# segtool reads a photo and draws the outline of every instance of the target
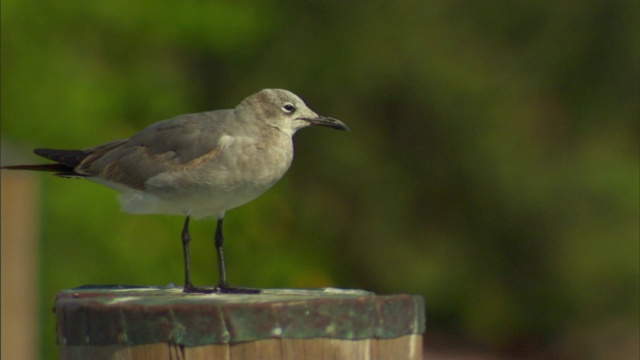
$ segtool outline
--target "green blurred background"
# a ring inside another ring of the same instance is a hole
[[[323,287],[362,288],[380,293],[412,293],[424,295],[428,309],[427,349],[473,348],[503,357],[592,359],[637,356],[639,312],[639,140],[640,61],[638,1],[382,1],[378,2],[226,1],[62,1],[2,0],[1,19],[2,140],[16,145],[24,161],[42,162],[27,153],[34,147],[83,148],[131,135],[147,125],[179,114],[231,107],[261,88],[286,88],[300,95],[315,112],[344,120],[353,131],[349,134],[320,129],[304,130],[296,135],[296,160],[286,177],[258,200],[227,213],[225,225],[228,267],[231,284],[255,287]],[[181,218],[120,214],[114,192],[87,181],[65,180],[43,175],[41,181],[39,260],[40,347],[43,359],[56,357],[53,305],[55,292],[85,284],[182,284]],[[215,222],[210,220],[193,222],[194,282],[199,285],[216,283],[212,238]]]

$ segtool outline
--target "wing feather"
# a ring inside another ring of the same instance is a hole
[[[150,126],[128,139],[111,142],[85,151],[89,153],[75,170],[79,173],[88,176],[98,176],[110,181],[126,185],[138,189],[144,189],[147,180],[161,173],[170,172],[198,166],[219,156],[222,151],[220,139],[225,131],[218,126],[220,121],[230,114],[228,110],[184,115],[157,123]]]

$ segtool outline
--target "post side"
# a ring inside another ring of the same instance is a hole
[[[114,289],[100,288],[65,290],[58,294],[55,307],[61,359],[183,359],[187,360],[208,359],[290,359],[313,358],[355,359],[422,359],[422,337],[426,327],[423,297],[412,295],[376,295],[367,291],[331,289],[305,290],[265,290],[259,295],[213,294],[200,295],[184,294],[179,288],[145,288]]]

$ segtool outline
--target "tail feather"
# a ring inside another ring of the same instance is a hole
[[[38,171],[55,172],[57,176],[78,177],[84,177],[85,175],[76,173],[74,169],[76,168],[89,153],[90,152],[79,150],[65,150],[43,149],[35,149],[34,153],[57,163],[53,164],[27,165],[20,165],[2,166],[1,169]]]
[[[89,152],[81,150],[60,150],[39,148],[34,150],[35,154],[48,159],[74,168],[79,165],[82,161],[89,153]]]
[[[0,167],[1,169],[18,170],[41,171],[52,172],[56,172],[55,176],[56,175],[63,176],[81,176],[74,172],[73,168],[63,164],[45,164],[41,165],[18,165],[4,166]]]

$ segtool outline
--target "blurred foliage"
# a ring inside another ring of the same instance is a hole
[[[624,0],[491,2],[460,1],[314,2],[282,1],[186,1],[169,3],[112,1],[66,2],[3,0],[1,16],[2,136],[30,147],[83,148],[130,135],[148,124],[183,113],[233,107],[243,98],[265,87],[281,87],[301,95],[316,112],[344,120],[353,129],[351,134],[306,129],[296,136],[297,157],[289,174],[275,188],[251,204],[229,212],[225,226],[231,283],[259,287],[359,287],[383,293],[403,292],[424,294],[428,306],[429,332],[442,333],[514,356],[537,352],[565,358],[604,358],[630,336],[637,340],[639,312],[639,89],[640,71],[638,3]],[[52,301],[56,291],[89,283],[182,284],[181,218],[121,215],[113,192],[84,181],[62,180],[46,175],[43,182],[41,258],[42,348],[45,359],[55,353]],[[212,240],[214,220],[193,222],[195,284],[212,284],[216,281]]]

